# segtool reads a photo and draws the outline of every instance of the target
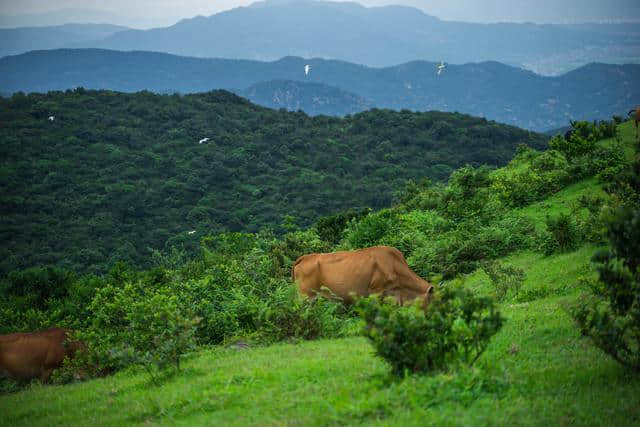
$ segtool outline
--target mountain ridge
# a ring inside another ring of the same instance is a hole
[[[436,62],[416,61],[391,67],[375,68],[336,60],[310,59],[288,56],[272,62],[184,57],[155,52],[126,52],[97,49],[61,49],[32,52],[0,59],[0,92],[43,92],[81,87],[131,92],[146,90],[161,93],[190,93],[221,89],[233,90],[239,93],[253,85],[275,80],[281,80],[323,84],[371,101],[370,107],[424,111],[458,111],[529,129],[542,131],[567,125],[570,120],[585,119],[608,119],[613,115],[625,114],[640,99],[640,87],[633,83],[640,81],[640,64],[616,65],[594,63],[559,77],[547,77],[494,61],[448,66],[441,75],[436,74]],[[309,75],[305,75],[304,65],[311,65]],[[323,114],[343,114],[323,110]]]

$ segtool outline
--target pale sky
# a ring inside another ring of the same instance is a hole
[[[447,20],[457,20],[475,22],[501,22],[506,21],[547,23],[545,22],[564,23],[604,21],[631,21],[640,22],[640,0],[358,0],[359,3],[370,6],[376,6],[388,4],[402,4],[416,7],[428,14]],[[252,3],[256,0],[77,0],[0,0],[0,15],[16,15],[49,12],[62,9],[94,9],[106,12],[105,16],[118,16],[129,25],[140,27],[163,26],[171,25],[181,19],[201,15],[208,16],[228,9]]]

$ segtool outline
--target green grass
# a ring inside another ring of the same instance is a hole
[[[5,425],[125,425],[129,424],[200,425],[332,425],[336,424],[371,425],[515,425],[573,424],[580,425],[625,425],[640,421],[640,376],[630,377],[621,367],[581,337],[564,308],[577,297],[578,277],[591,271],[588,261],[595,248],[585,247],[574,252],[545,257],[530,251],[516,254],[503,261],[525,268],[528,275],[523,289],[550,289],[542,298],[521,302],[516,297],[503,302],[502,309],[507,321],[474,369],[464,369],[447,374],[392,380],[385,362],[375,356],[369,343],[364,338],[354,338],[283,344],[245,350],[216,348],[200,351],[184,362],[184,371],[155,385],[144,372],[122,372],[112,377],[66,386],[43,386],[36,384],[21,392],[0,397],[0,412]],[[469,284],[482,292],[491,290],[480,272],[467,278]]]
[[[520,209],[516,209],[515,212],[519,213],[533,221],[537,229],[544,227],[546,217],[550,216],[554,217],[560,214],[567,214],[571,212],[573,208],[577,206],[578,199],[584,195],[592,194],[595,195],[604,195],[601,184],[599,184],[596,178],[590,178],[571,185],[541,201],[532,204]]]

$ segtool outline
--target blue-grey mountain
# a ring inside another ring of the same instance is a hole
[[[590,62],[640,62],[640,25],[622,26],[570,26],[502,23],[494,24],[480,24],[444,21],[411,7],[393,6],[367,8],[356,3],[307,0],[283,1],[263,1],[210,16],[183,20],[170,27],[147,30],[134,30],[117,33],[98,43],[91,43],[86,46],[125,50],[149,50],[189,56],[273,60],[286,56],[314,57],[342,60],[372,66],[388,66],[421,59],[443,60],[453,63],[460,63],[493,60],[527,68],[547,74],[556,74]]]
[[[418,61],[387,68],[372,68],[340,61],[313,60],[291,57],[272,62],[239,60],[188,58],[159,53],[77,49],[67,50],[39,51],[0,59],[0,92],[43,92],[79,87],[130,92],[145,90],[161,93],[193,93],[226,88],[269,107],[296,109],[338,115],[371,107],[425,111],[433,110],[462,112],[533,130],[546,130],[566,126],[571,119],[607,119],[616,114],[623,114],[636,105],[640,96],[640,65],[619,65],[591,64],[557,77],[544,77],[528,71],[495,62],[450,65],[438,76],[434,62]],[[317,84],[333,87],[331,99],[343,101],[329,103],[323,111],[313,111],[314,107],[305,101],[328,89]],[[288,89],[284,81],[297,81],[295,90]],[[286,102],[273,102],[274,98],[282,99],[281,93],[286,93]],[[310,65],[310,73],[305,75],[304,66]],[[265,83],[276,80],[281,83]]]
[[[55,49],[65,47],[75,47],[100,40],[119,31],[128,30],[127,27],[105,24],[67,24],[63,25],[46,27],[28,27],[5,29],[0,29],[0,56],[13,55],[22,53],[33,50],[50,49]]]
[[[169,27],[141,30],[119,31],[101,38],[83,40],[81,46],[74,42],[53,47],[94,47],[129,51],[138,50],[162,52],[185,56],[272,61],[287,56],[312,57],[341,60],[372,66],[389,66],[416,60],[442,60],[452,63],[461,63],[494,60],[548,75],[557,75],[590,62],[621,63],[640,63],[640,24],[539,25],[510,23],[480,24],[446,21],[430,16],[415,8],[403,6],[365,7],[356,3],[307,0],[269,0],[219,13],[208,17],[200,16],[183,20]],[[18,42],[5,41],[0,44],[7,52],[20,53],[29,50],[53,48],[47,40],[23,33]]]

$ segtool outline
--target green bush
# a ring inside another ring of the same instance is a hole
[[[514,266],[504,265],[497,261],[493,261],[484,264],[482,268],[490,279],[495,289],[496,297],[498,301],[502,301],[510,292],[513,297],[517,295],[526,277],[523,269]]]
[[[155,287],[147,281],[139,280],[132,283],[125,283],[122,287],[108,285],[98,291],[90,307],[93,321],[88,330],[78,336],[89,344],[89,349],[94,355],[95,360],[100,366],[117,368],[139,363],[152,374],[170,367],[180,368],[180,358],[195,347],[196,342],[195,335],[196,327],[200,319],[193,315],[191,308],[184,303],[174,290],[165,286]]]
[[[443,370],[461,364],[473,364],[486,348],[490,339],[502,327],[503,319],[490,298],[478,297],[466,290],[445,287],[431,303],[426,313],[418,304],[401,307],[396,306],[391,300],[381,301],[374,297],[360,299],[356,305],[356,310],[365,322],[363,333],[372,343],[377,354],[388,362],[391,366],[393,374],[400,375],[407,373],[424,373]]]
[[[348,249],[355,249],[368,247],[378,245],[383,237],[390,231],[395,221],[395,215],[389,208],[381,211],[370,214],[359,220],[352,220],[344,231],[344,243]]]
[[[516,250],[530,247],[533,243],[531,238],[534,228],[530,220],[524,217],[508,215],[487,225],[482,225],[477,221],[471,220],[461,223],[454,229],[444,233],[431,240],[427,241],[424,246],[418,247],[408,259],[409,264],[415,268],[417,273],[425,277],[435,274],[442,274],[445,279],[452,278],[461,273],[469,273],[478,268],[480,262],[498,258]]]
[[[580,240],[580,235],[576,223],[571,214],[560,214],[555,217],[547,216],[545,223],[546,229],[542,237],[542,249],[545,255],[550,255],[558,251],[563,252],[569,251],[577,247]]]
[[[350,221],[354,220],[358,221],[370,213],[371,209],[363,209],[358,211],[351,210],[333,215],[322,217],[314,224],[314,227],[317,231],[318,237],[331,245],[337,245],[342,238],[343,233]]]

